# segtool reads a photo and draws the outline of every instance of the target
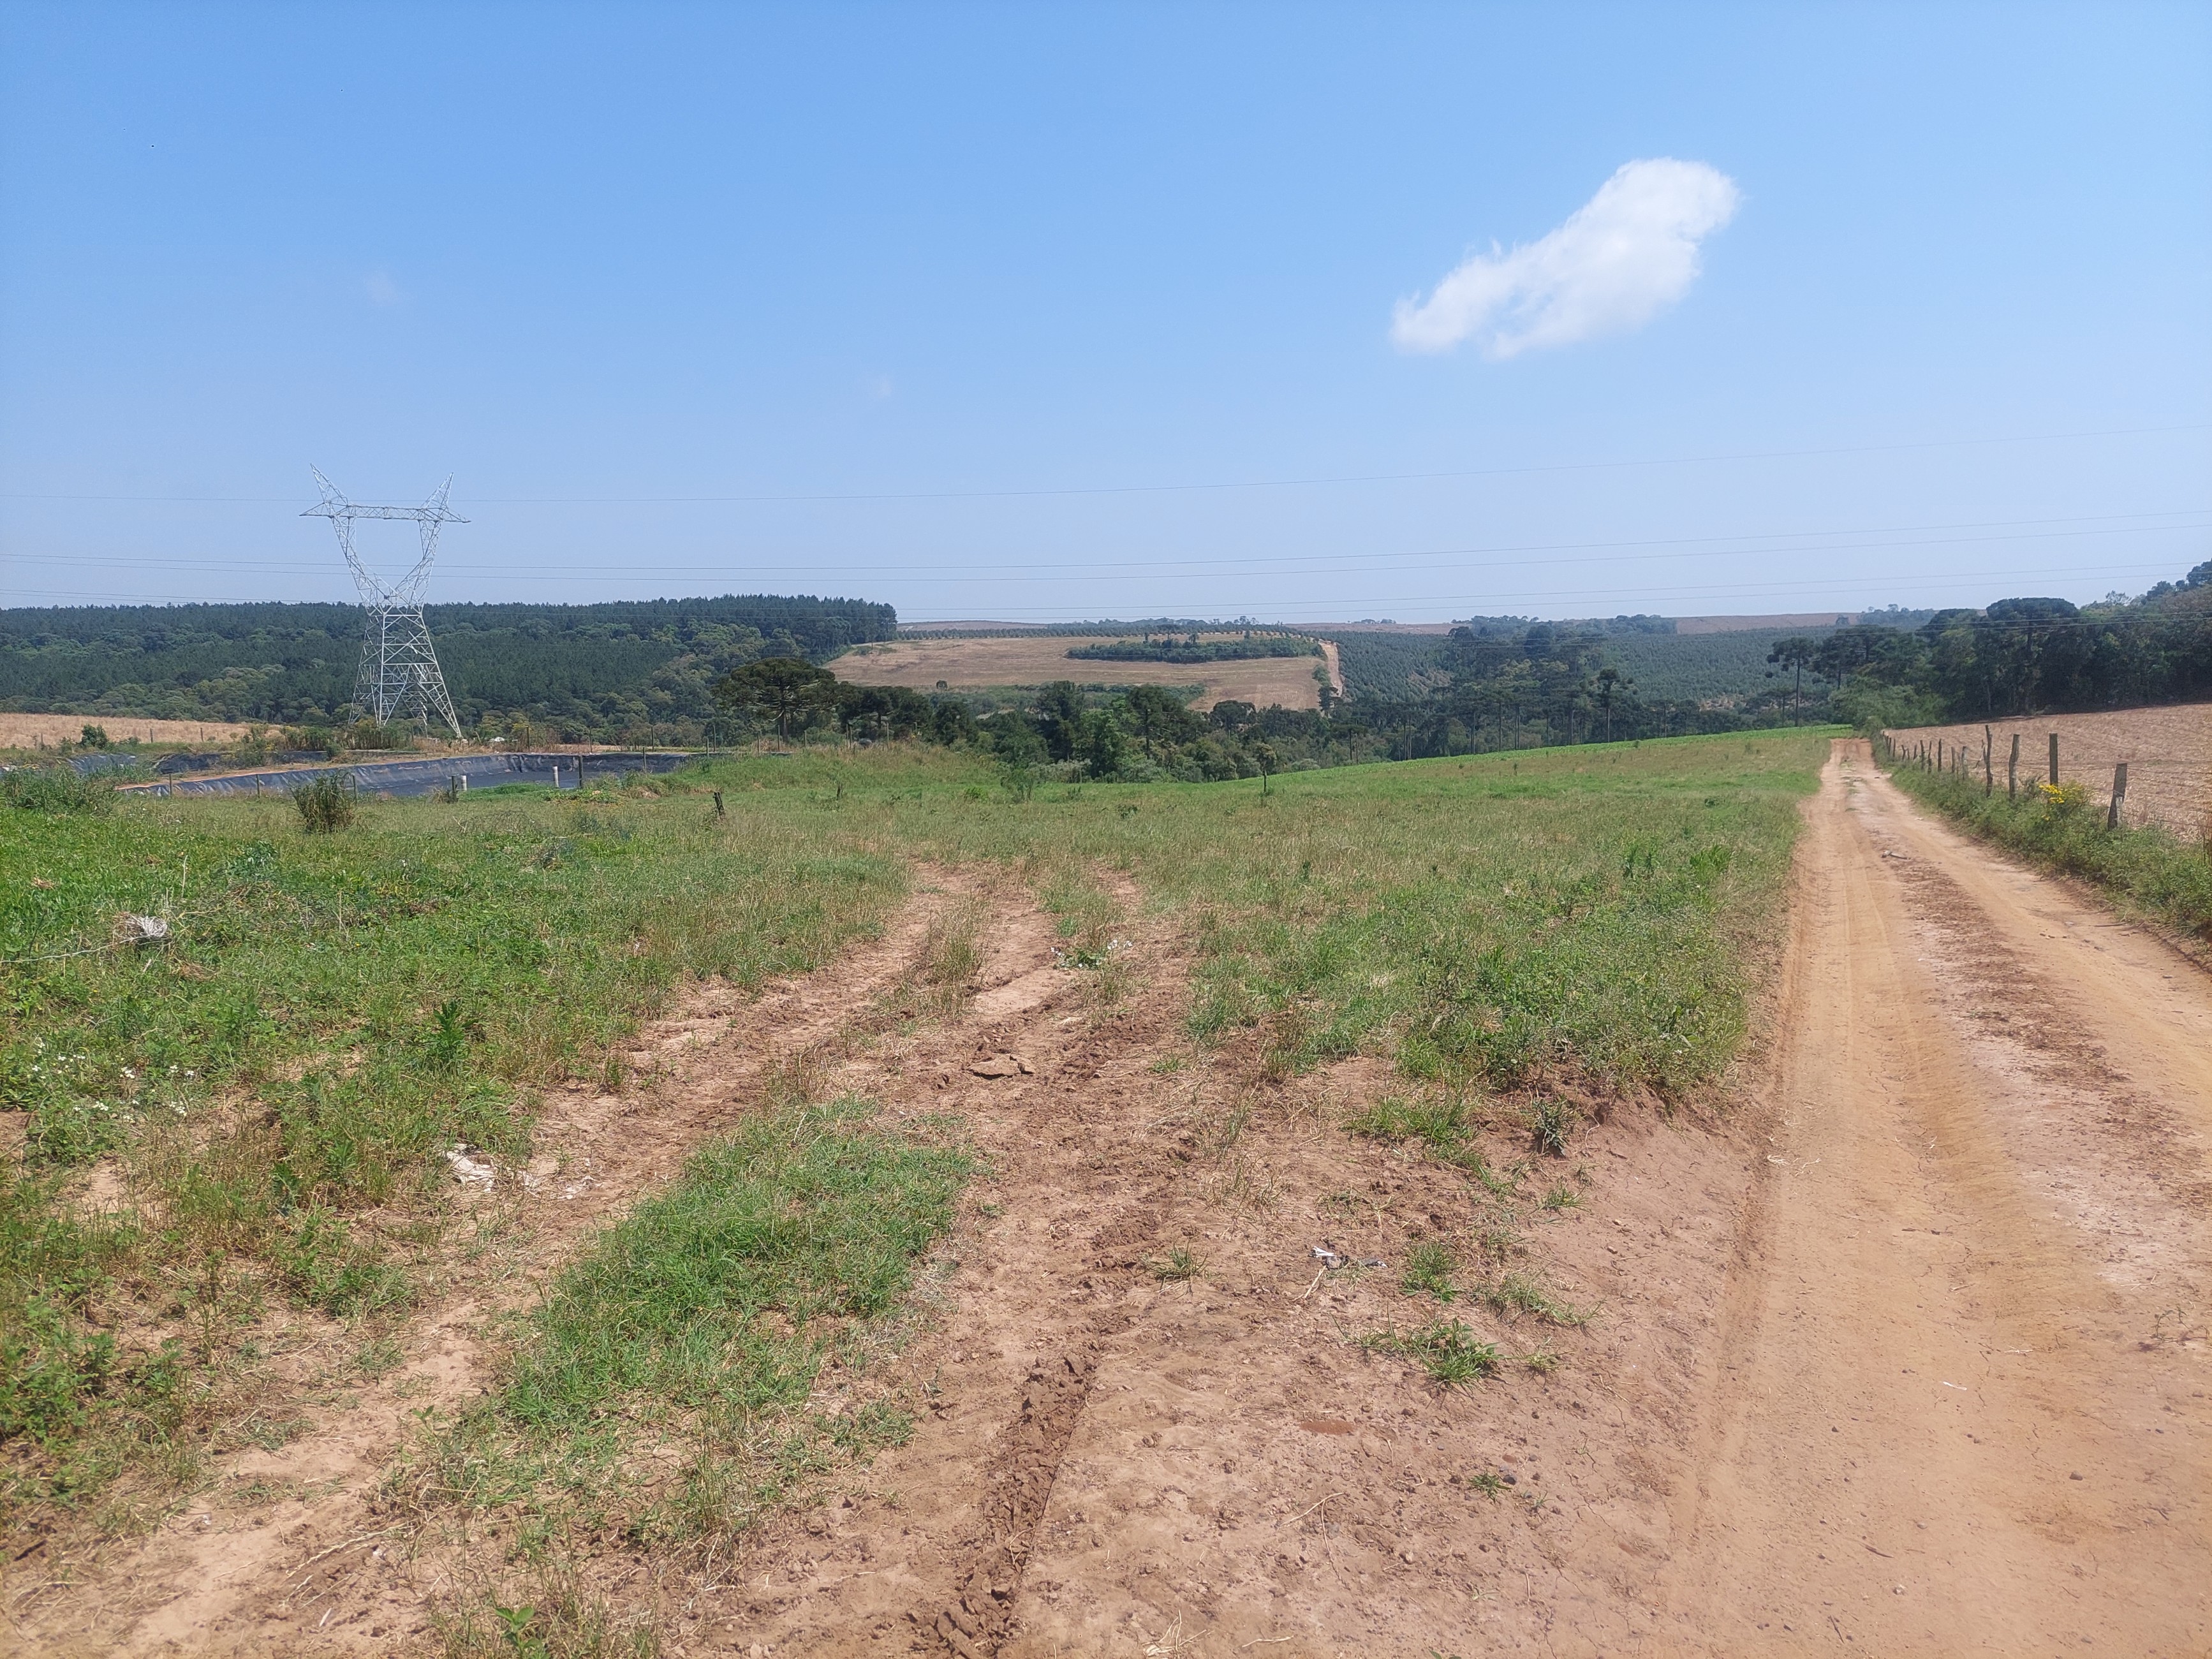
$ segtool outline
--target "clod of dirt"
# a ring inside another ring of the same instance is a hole
[[[991,1079],[1033,1074],[1033,1067],[1029,1062],[1014,1054],[1001,1052],[970,1064],[969,1070],[976,1076]]]
[[[1083,1408],[1096,1368],[1095,1355],[1067,1353],[1033,1366],[1026,1380],[1020,1413],[1006,1436],[1005,1455],[996,1491],[987,1510],[999,1543],[967,1574],[956,1602],[939,1613],[932,1628],[959,1659],[983,1659],[996,1653],[1012,1623],[1012,1607],[1036,1528],[1044,1514],[1061,1458]]]

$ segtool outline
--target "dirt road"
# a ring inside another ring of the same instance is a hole
[[[617,1620],[653,1618],[668,1655],[1330,1655],[2212,1652],[2208,1264],[2212,1262],[2212,980],[2094,903],[2002,862],[1914,811],[1853,744],[1840,747],[1808,809],[1772,1042],[1751,1068],[1753,1097],[1720,1122],[1629,1107],[1585,1123],[1567,1159],[1537,1158],[1509,1112],[1482,1139],[1497,1189],[1409,1146],[1351,1137],[1345,1119],[1403,1083],[1374,1057],[1291,1080],[1188,1045],[1188,947],[1174,919],[1121,883],[1118,991],[1066,965],[1052,918],[1012,878],[940,870],[879,942],[755,1002],[720,988],[641,1039],[641,1088],[548,1103],[545,1177],[519,1205],[519,1255],[462,1272],[386,1380],[313,1406],[312,1430],[278,1451],[226,1453],[206,1492],[143,1540],[0,1583],[0,1654],[429,1652],[453,1607],[534,1596],[507,1534],[386,1513],[378,1496],[409,1412],[471,1396],[498,1349],[492,1319],[761,1092],[772,1064],[817,1066],[822,1091],[876,1099],[889,1119],[957,1114],[985,1165],[896,1366],[916,1420],[911,1441],[838,1474],[720,1557],[647,1553],[614,1528],[574,1540],[574,1587]],[[921,1022],[891,1016],[938,916],[975,906],[982,963],[963,1007]],[[1495,1372],[1466,1388],[1442,1387],[1387,1339],[1447,1318],[1491,1347]],[[1455,1300],[1413,1294],[1401,1277],[1418,1247],[1440,1241],[1460,1263]]]
[[[2207,1408],[2208,1127],[2212,1127],[2212,996],[2201,973],[2093,902],[2004,863],[1914,810],[1854,744],[1839,744],[1809,816],[1783,1005],[1765,1174],[1745,1214],[1697,1480],[1681,1501],[1682,1543],[1667,1572],[1677,1630],[1699,1650],[2181,1654],[2212,1651],[2212,1414]]]

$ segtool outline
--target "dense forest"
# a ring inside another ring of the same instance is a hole
[[[1110,694],[1062,682],[1024,694],[1020,707],[993,709],[990,699],[841,685],[817,666],[844,647],[895,635],[891,607],[851,600],[755,597],[586,605],[451,605],[429,608],[439,651],[465,724],[542,740],[693,741],[833,730],[851,738],[988,743],[1009,766],[1109,778],[1223,778],[1280,769],[1832,720],[1881,726],[2212,697],[2212,561],[2141,596],[2082,606],[2045,597],[2004,599],[1978,610],[1866,614],[1859,623],[1775,638],[1761,634],[1679,635],[1660,617],[1566,623],[1479,617],[1441,635],[1345,631],[1337,635],[1347,690],[1313,712],[1224,703],[1200,715],[1184,693],[1145,686]],[[359,657],[359,611],[341,605],[264,605],[0,611],[0,709],[257,720],[295,727],[340,724]],[[777,712],[735,691],[747,669],[798,689]],[[1176,639],[1137,641],[1138,660],[1192,661],[1186,623]],[[1126,635],[1154,623],[1050,630],[1109,638],[1094,654],[1125,660]],[[1304,654],[1318,647],[1297,635],[1255,632],[1253,643]]]
[[[715,711],[710,687],[733,667],[767,656],[821,660],[851,644],[893,637],[896,618],[891,606],[848,599],[740,596],[588,605],[441,605],[425,608],[448,685],[466,727],[527,728],[537,741],[595,738],[633,742],[695,740]],[[348,605],[277,603],[0,611],[0,710],[271,722],[296,727],[343,723],[361,653],[362,611]]]
[[[2133,600],[2119,596],[2083,607],[2057,598],[2014,598],[1976,609],[1945,609],[1912,629],[1869,624],[1836,629],[1822,638],[1793,637],[1776,641],[1771,649],[1777,665],[1808,680],[1807,704],[1827,716],[1865,726],[1899,726],[2044,712],[2075,712],[2212,698],[2212,561],[2206,561],[2177,581],[2165,581]]]

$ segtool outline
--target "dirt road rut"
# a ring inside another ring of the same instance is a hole
[[[1825,771],[1801,864],[1764,1173],[1746,1213],[1697,1483],[1682,1501],[1684,1544],[1668,1570],[1677,1629],[1700,1650],[2183,1654],[2212,1650],[2212,1465],[2207,1406],[2208,1127],[2212,1127],[2212,1002],[2204,976],[2164,945],[2086,898],[2005,863],[1913,809],[1856,744],[1844,744]]]

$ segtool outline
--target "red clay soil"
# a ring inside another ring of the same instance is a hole
[[[1051,926],[1018,890],[994,889],[982,988],[957,1018],[824,1048],[823,1086],[868,1091],[889,1115],[959,1113],[983,1162],[920,1333],[897,1360],[916,1431],[705,1567],[607,1538],[579,1559],[579,1585],[621,1614],[653,1613],[664,1655],[1383,1654],[2212,1651],[2205,1390],[2212,981],[2156,940],[1920,817],[1846,744],[1810,804],[1771,1034],[1719,1125],[1628,1102],[1579,1132],[1565,1160],[1537,1158],[1503,1118],[1486,1146],[1493,1167],[1529,1164],[1510,1206],[1436,1160],[1346,1135],[1343,1118],[1395,1085],[1376,1060],[1275,1085],[1237,1056],[1188,1053],[1183,945],[1163,921],[1129,923],[1128,995],[1107,1006],[1092,975],[1053,966]],[[304,1504],[177,1517],[137,1556],[112,1554],[97,1592],[9,1588],[19,1642],[41,1652],[307,1652],[431,1647],[428,1616],[472,1571],[451,1540],[394,1530],[362,1506],[390,1438],[366,1431],[342,1492]],[[609,1214],[762,1087],[761,1050],[799,1042],[770,1004],[737,1012],[665,1086],[672,1152],[600,1194]],[[1496,1376],[1453,1389],[1368,1338],[1456,1318],[1500,1351]],[[811,981],[822,1022],[855,1018],[922,937],[919,911],[872,956]],[[1590,1316],[1578,1328],[1495,1310],[1471,1292],[1513,1273]],[[1463,1295],[1449,1305],[1400,1288],[1409,1249],[1433,1239],[1456,1249]],[[368,1398],[321,1434],[418,1403]],[[1199,1261],[1188,1280],[1154,1272],[1179,1247]],[[648,1125],[635,1119],[599,1136],[607,1158]],[[477,1386],[465,1357],[439,1391]],[[442,1341],[477,1341],[459,1311]]]

